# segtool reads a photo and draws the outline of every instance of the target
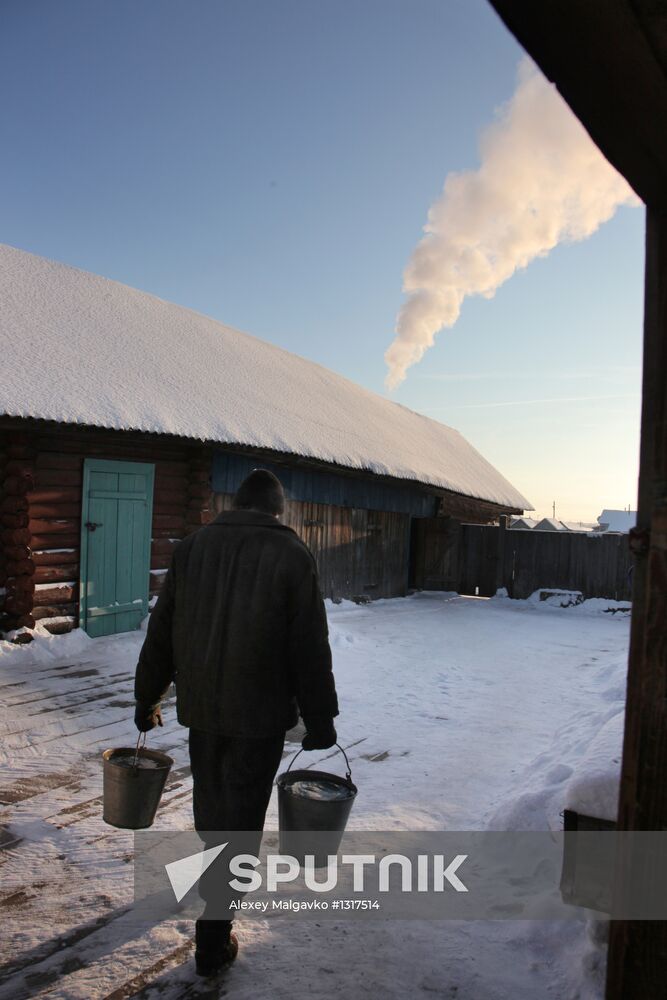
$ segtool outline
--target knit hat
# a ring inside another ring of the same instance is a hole
[[[262,469],[254,469],[242,482],[233,499],[233,508],[238,509],[252,509],[276,516],[280,516],[284,512],[285,500],[283,488],[278,478],[268,470]]]

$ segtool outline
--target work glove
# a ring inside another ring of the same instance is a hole
[[[157,725],[163,727],[163,722],[159,705],[152,707],[136,703],[134,720],[137,728],[140,732],[149,732]]]
[[[331,718],[323,717],[304,720],[306,727],[306,732],[302,740],[302,748],[307,751],[314,750],[322,750],[327,749],[335,745],[337,741],[337,734]]]

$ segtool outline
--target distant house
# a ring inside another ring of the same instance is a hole
[[[558,519],[550,518],[544,518],[539,521],[521,517],[514,520],[526,523],[536,530],[548,531],[575,532],[588,533],[599,530],[598,523],[577,521],[562,521]]]
[[[604,509],[597,519],[598,524],[595,530],[603,532],[613,532],[628,533],[636,524],[637,512],[635,511]]]
[[[567,530],[563,522],[553,518],[546,517],[534,524],[534,530],[539,531],[563,531]]]
[[[317,559],[324,596],[377,598],[406,594],[411,566],[424,544],[419,519],[489,522],[532,508],[529,502],[455,430],[378,395],[314,363],[192,311],[106,279],[8,247],[0,248],[0,630],[33,626],[37,619],[61,619],[49,628],[79,624],[93,637],[136,629],[164,581],[174,547],[189,533],[228,507],[242,478],[257,464],[276,471],[288,496],[285,520],[308,544]]]
[[[528,517],[516,517],[511,519],[509,526],[510,529],[523,530],[531,530],[537,525],[538,521]]]

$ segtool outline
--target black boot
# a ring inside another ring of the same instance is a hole
[[[235,959],[238,952],[238,941],[235,935],[231,933],[232,921],[205,920],[201,919],[196,921],[195,936],[195,961],[197,974],[203,976],[211,976],[215,975]]]

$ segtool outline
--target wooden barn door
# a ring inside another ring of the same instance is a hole
[[[136,629],[148,611],[148,602],[154,466],[142,463],[86,459],[84,465],[81,543],[80,624],[92,638]]]

